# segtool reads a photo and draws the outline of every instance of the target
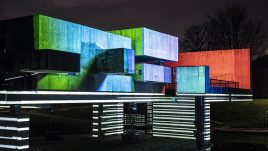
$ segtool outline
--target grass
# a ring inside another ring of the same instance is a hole
[[[220,126],[228,128],[228,127],[233,128],[246,128],[250,129],[255,128],[266,128],[266,113],[268,109],[268,99],[256,99],[251,102],[227,102],[215,103],[211,103],[211,121],[216,121],[224,124],[222,125],[216,125],[212,123],[211,128]],[[256,133],[251,134],[245,133],[236,133],[224,132],[212,131],[212,142],[215,144],[230,143],[241,144],[239,143],[246,144],[268,144],[268,134]]]
[[[227,102],[215,103],[211,103],[211,120],[219,122],[224,123],[225,126],[235,128],[265,128],[266,126],[266,111],[268,111],[268,100],[266,99],[255,99],[254,101],[250,102]]]

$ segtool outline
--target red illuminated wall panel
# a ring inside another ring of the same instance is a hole
[[[239,88],[246,89],[250,89],[250,50],[248,49],[235,49],[230,50],[220,50],[206,51],[190,52],[186,52],[180,53],[178,62],[169,62],[164,64],[167,66],[173,67],[182,66],[209,66],[210,72],[210,78],[212,79],[225,80],[230,81],[239,82]]]

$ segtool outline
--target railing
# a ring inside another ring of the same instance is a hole
[[[235,88],[239,88],[239,82],[230,81],[222,80],[214,79],[210,79],[210,86],[215,87],[220,87]]]

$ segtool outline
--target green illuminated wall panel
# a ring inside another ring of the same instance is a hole
[[[138,56],[143,55],[143,28],[134,28],[132,29],[117,30],[109,31],[112,33],[120,35],[131,38],[132,40],[132,47],[135,51],[135,55]]]

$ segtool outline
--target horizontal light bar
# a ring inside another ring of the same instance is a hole
[[[28,94],[41,95],[140,95],[138,96],[150,95],[154,96],[161,95],[166,95],[163,93],[128,93],[112,92],[77,92],[61,91],[0,91],[0,94],[23,94],[30,95]]]
[[[25,131],[29,130],[29,127],[20,128],[14,127],[12,127],[0,126],[0,130],[10,130],[21,131]]]
[[[4,117],[0,117],[0,121],[9,121],[22,122],[26,122],[31,120],[28,118],[18,118]]]
[[[195,133],[193,131],[189,130],[181,130],[167,129],[162,129],[156,128],[155,127],[154,132],[158,131],[169,132],[176,132],[187,133],[191,133],[189,134]]]
[[[191,139],[191,140],[195,139],[195,137],[191,137],[177,136],[168,135],[158,134],[153,134],[153,136],[160,137],[174,138],[178,138],[187,139]]]
[[[122,126],[113,126],[115,127],[102,128],[101,129],[101,130],[105,130],[118,129],[122,129],[124,127]]]
[[[29,140],[29,137],[24,138],[22,137],[14,137],[16,136],[8,137],[0,136],[0,139],[4,139],[15,140]]]
[[[118,132],[107,133],[103,134],[106,136],[118,134],[118,135],[123,133],[123,131]]]
[[[22,104],[54,104],[68,104],[85,103],[124,103],[139,102],[143,102],[166,101],[171,101],[169,100],[33,100],[29,101],[27,100],[24,100],[20,101],[0,101],[0,104],[6,105],[10,105],[17,104],[17,105]]]
[[[12,145],[8,145],[0,144],[0,148],[4,148],[13,149],[19,149],[20,150],[29,148],[29,145],[19,146]]]

